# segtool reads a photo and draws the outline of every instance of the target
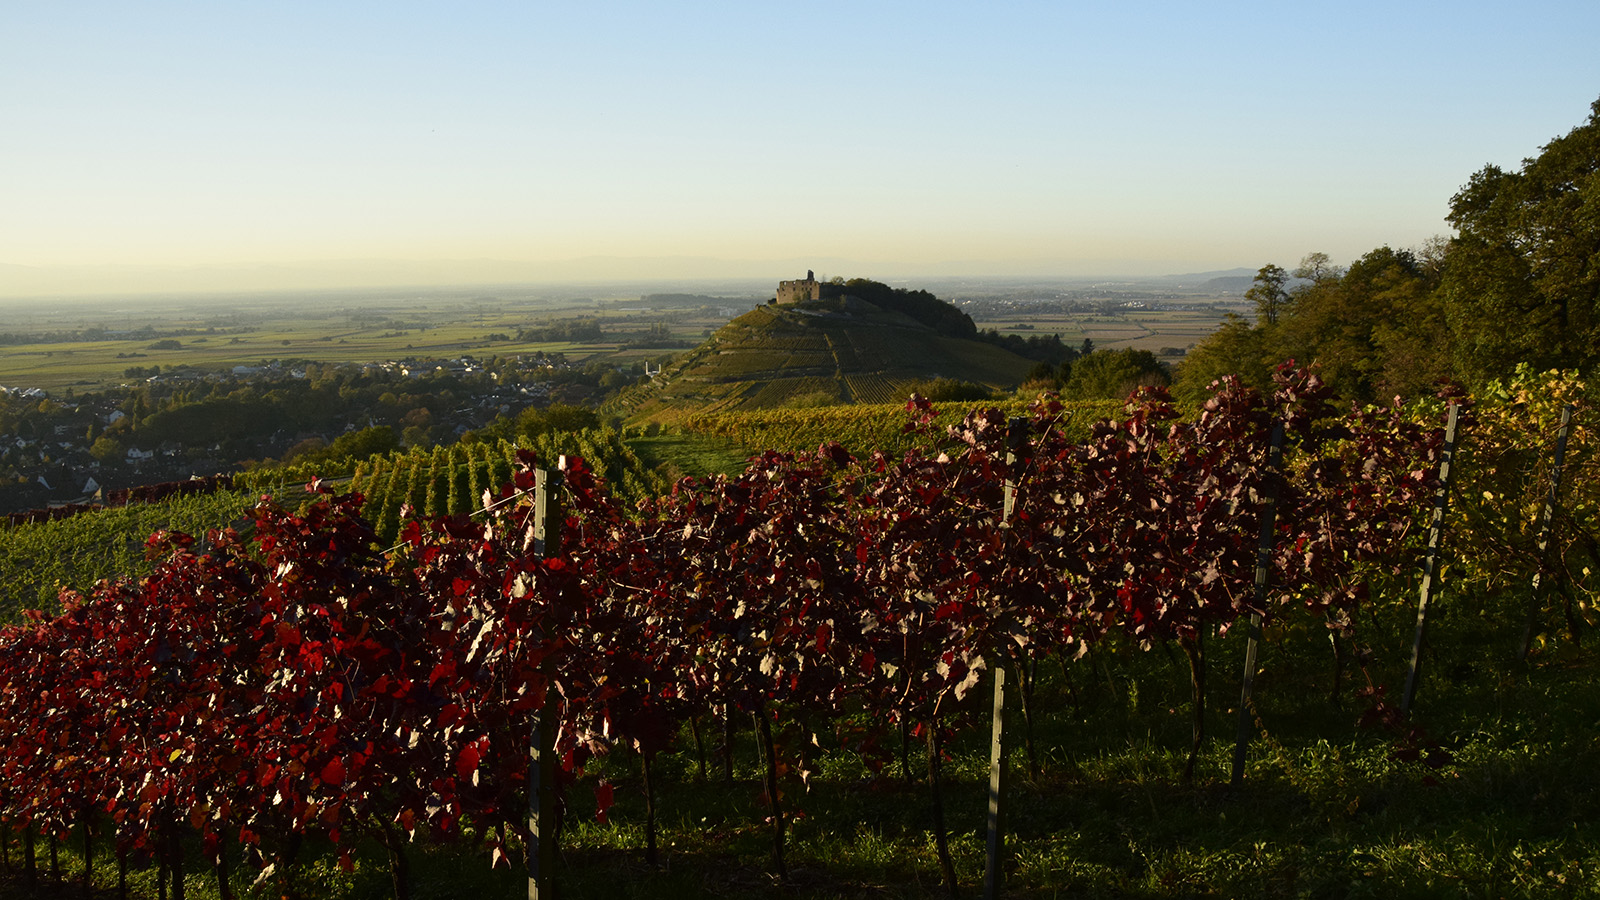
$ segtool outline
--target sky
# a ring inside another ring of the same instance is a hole
[[[88,2],[0,3],[0,296],[156,290],[633,277],[798,277],[795,266],[877,278],[960,275],[1153,275],[1292,264],[1316,250],[1343,264],[1378,246],[1413,247],[1448,231],[1449,198],[1486,163],[1510,168],[1585,120],[1600,91],[1600,4],[1590,0],[1341,3],[1127,2],[633,2]]]

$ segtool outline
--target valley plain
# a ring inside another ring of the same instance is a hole
[[[81,393],[126,384],[155,367],[210,372],[281,362],[364,363],[406,358],[508,357],[530,352],[562,353],[575,363],[602,362],[620,366],[661,361],[699,344],[711,331],[771,298],[774,280],[475,287],[11,300],[0,303],[0,387]],[[1246,312],[1241,285],[1218,286],[1200,278],[1192,285],[1066,282],[916,283],[967,311],[979,329],[1024,336],[1057,334],[1072,347],[1089,338],[1096,347],[1147,349],[1171,363],[1218,326],[1227,312]],[[540,340],[542,327],[578,321],[599,326],[582,340]]]

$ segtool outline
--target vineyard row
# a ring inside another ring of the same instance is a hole
[[[234,843],[287,880],[303,835],[322,834],[344,854],[364,834],[395,848],[407,833],[444,841],[469,833],[497,860],[527,839],[529,724],[540,714],[557,723],[553,748],[569,783],[594,753],[631,745],[647,760],[668,746],[683,722],[736,709],[754,714],[764,736],[778,871],[784,825],[769,726],[778,718],[821,731],[850,716],[849,746],[881,763],[894,735],[923,734],[935,768],[964,698],[987,671],[1054,653],[1067,658],[1115,633],[1144,646],[1176,642],[1201,678],[1204,637],[1251,617],[1280,622],[1304,616],[1350,638],[1372,573],[1416,565],[1443,444],[1439,417],[1396,408],[1338,415],[1314,376],[1285,370],[1272,397],[1226,384],[1193,421],[1181,421],[1160,391],[1148,391],[1120,418],[1070,436],[1060,405],[1042,401],[1024,417],[977,411],[941,436],[927,403],[912,404],[912,427],[925,444],[902,455],[853,455],[834,442],[807,454],[766,452],[737,477],[682,481],[666,496],[628,509],[580,459],[563,469],[565,510],[535,509],[531,453],[480,516],[404,520],[392,551],[361,515],[359,495],[326,496],[297,514],[263,502],[247,534],[214,533],[202,547],[182,534],[151,539],[162,560],[148,578],[110,583],[0,634],[0,771],[8,787],[0,811],[14,825],[59,833],[95,809],[110,814],[121,846],[160,857],[187,830],[219,861]],[[1463,493],[1508,497],[1507,510],[1541,489],[1508,474],[1517,455],[1541,455],[1526,439],[1527,406],[1477,409],[1484,451],[1500,454]],[[362,476],[415,507],[468,493],[497,473],[491,458],[476,484],[470,464],[448,483],[390,472]],[[1275,497],[1262,591],[1254,589],[1266,497]],[[1268,437],[1277,426],[1286,434],[1282,465],[1269,464]],[[1593,513],[1592,479],[1567,508]],[[791,747],[785,766],[805,771],[804,752]]]

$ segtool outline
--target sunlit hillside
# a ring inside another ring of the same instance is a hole
[[[900,399],[914,382],[946,378],[1005,389],[1015,386],[1035,363],[1004,349],[978,341],[943,335],[909,317],[851,297],[842,301],[761,307],[729,322],[700,346],[666,366],[658,377],[622,399],[622,410],[637,419],[672,419],[686,411],[722,411],[829,403],[888,402]]]

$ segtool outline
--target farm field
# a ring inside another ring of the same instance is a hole
[[[1250,310],[1238,299],[1217,298],[1209,301],[1185,304],[1184,308],[1126,309],[1077,313],[1056,312],[1029,314],[1024,306],[1015,315],[974,317],[977,327],[1022,336],[1057,334],[1069,346],[1079,347],[1085,338],[1090,339],[1096,348],[1106,350],[1129,348],[1149,351],[1172,363],[1219,327],[1226,313],[1248,314]]]
[[[205,371],[260,364],[271,359],[364,363],[409,357],[504,356],[533,352],[564,353],[577,362],[600,359],[623,366],[680,353],[750,307],[750,297],[720,301],[718,306],[648,306],[639,299],[649,286],[591,288],[429,291],[292,293],[6,303],[3,333],[13,335],[78,335],[79,339],[0,344],[0,386],[83,392],[127,382],[126,369],[187,366]],[[1073,347],[1088,338],[1101,348],[1133,347],[1163,354],[1170,361],[1217,327],[1225,310],[1243,311],[1237,299],[1211,299],[1172,309],[1102,309],[1082,313],[1032,312],[1025,307],[1003,315],[978,313],[977,327],[1024,335],[1057,333]],[[663,325],[679,349],[624,346],[618,339],[586,342],[512,341],[520,327],[582,318],[598,320],[605,331],[621,333]],[[830,345],[814,334],[794,346],[793,360],[751,361],[751,365],[833,366],[834,361],[871,366],[895,357],[895,347]],[[177,341],[177,349],[157,348],[160,341]],[[741,284],[745,294],[760,293]]]
[[[506,356],[539,351],[565,354],[577,362],[603,357],[624,366],[673,351],[626,348],[618,339],[587,342],[513,340],[519,329],[550,321],[594,318],[605,331],[625,333],[662,325],[685,347],[699,342],[706,331],[727,321],[719,310],[707,315],[700,309],[652,309],[640,306],[637,295],[604,294],[598,299],[539,295],[509,296],[431,294],[394,296],[296,294],[235,297],[191,297],[176,301],[69,301],[53,304],[9,304],[2,333],[35,337],[72,335],[79,339],[0,343],[0,385],[58,392],[71,388],[80,393],[127,382],[126,369],[158,366],[164,371],[184,365],[206,372],[259,364],[272,359],[364,363],[413,357],[432,358]]]

